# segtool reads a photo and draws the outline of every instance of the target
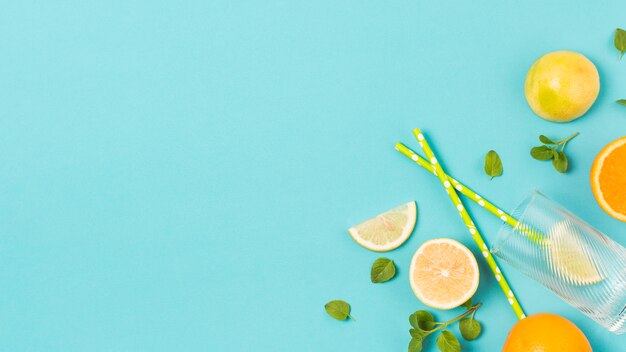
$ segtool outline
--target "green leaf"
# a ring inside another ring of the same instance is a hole
[[[545,144],[557,144],[549,138],[544,135],[540,135],[539,138],[540,141]]]
[[[421,337],[413,337],[409,343],[408,352],[420,352],[422,349],[422,341]]]
[[[619,99],[621,100],[617,100],[616,103],[626,106],[626,99]]]
[[[437,338],[436,343],[438,347],[441,352],[461,352],[461,348],[460,344],[458,340],[450,331],[444,330],[441,335]]]
[[[552,163],[555,169],[560,173],[564,173],[567,171],[568,167],[568,160],[565,154],[561,151],[555,151],[554,156],[553,160],[552,158]]]
[[[422,338],[424,335],[424,331],[420,329],[411,328],[409,331],[410,335],[413,337],[417,337]]]
[[[470,309],[472,306],[472,298],[468,299],[467,301],[460,305],[460,307],[466,307],[464,308]]]
[[[460,332],[464,339],[469,340],[474,340],[480,335],[481,331],[481,324],[477,321],[472,318],[464,318],[460,320],[459,326]]]
[[[324,305],[327,313],[332,317],[338,320],[345,320],[349,317],[354,320],[354,319],[350,314],[350,310],[351,310],[350,306],[347,302],[340,300],[333,300]]]
[[[621,61],[621,59],[623,55],[625,51],[626,53],[626,33],[623,29],[617,28],[615,32],[614,43],[616,49],[620,52],[619,58]]]
[[[435,326],[434,322],[434,318],[428,311],[420,310],[410,315],[409,320],[410,324],[415,328],[419,330],[427,331],[432,330]]]
[[[553,158],[554,156],[553,151],[554,150],[546,146],[539,146],[537,147],[533,147],[530,152],[531,156],[535,159],[540,160],[549,160]]]
[[[486,154],[485,161],[484,169],[487,175],[491,178],[502,175],[502,171],[503,169],[501,160],[498,154],[495,151],[491,150]]]
[[[380,257],[373,264],[371,270],[371,283],[378,283],[385,282],[391,279],[395,276],[396,272],[396,268],[393,261],[389,259]]]

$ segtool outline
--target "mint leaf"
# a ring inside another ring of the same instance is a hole
[[[491,178],[502,175],[502,171],[503,169],[501,160],[498,154],[494,150],[490,150],[487,154],[485,158],[484,170],[487,175]]]
[[[552,159],[554,157],[553,153],[553,149],[550,148],[546,146],[540,146],[536,147],[533,147],[530,152],[531,155],[534,159],[543,161]]]
[[[549,138],[544,135],[540,135],[539,138],[540,141],[545,144],[557,144]]]
[[[444,330],[441,335],[437,338],[436,343],[438,347],[441,352],[461,352],[461,348],[460,344],[458,340],[450,331]]]
[[[408,352],[418,352],[422,351],[422,338],[420,337],[413,337],[410,342],[408,348]]]
[[[568,167],[568,160],[565,154],[561,151],[555,151],[554,156],[553,160],[552,158],[552,163],[554,167],[557,171],[561,173],[565,173],[567,171]]]
[[[481,331],[481,324],[472,318],[464,318],[460,320],[459,326],[460,332],[464,339],[469,340],[474,340],[480,335]]]
[[[626,53],[626,33],[623,29],[617,28],[615,32],[614,43],[616,49],[620,52],[619,58],[621,61],[621,59],[623,55],[625,51]]]
[[[419,337],[421,340],[425,334],[423,330],[419,329],[411,328],[409,331],[409,332],[412,337]]]
[[[354,319],[350,314],[351,307],[347,302],[340,300],[333,300],[324,305],[327,313],[332,317],[338,320],[346,320],[349,316],[353,321]]]
[[[626,99],[622,99],[615,101],[619,104],[624,105],[626,106]]]
[[[410,315],[409,320],[410,324],[416,329],[426,331],[432,330],[435,326],[433,317],[428,311],[420,310]]]
[[[394,277],[396,273],[396,268],[393,261],[389,259],[380,257],[373,264],[371,270],[371,283],[380,283],[388,281]]]

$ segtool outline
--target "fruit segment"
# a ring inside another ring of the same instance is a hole
[[[415,202],[409,202],[381,214],[349,229],[348,232],[359,245],[371,250],[380,252],[389,251],[398,247],[406,241],[412,233],[416,220],[416,206]]]

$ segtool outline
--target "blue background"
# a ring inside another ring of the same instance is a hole
[[[427,134],[448,171],[503,208],[510,209],[535,186],[625,245],[626,225],[610,218],[596,205],[587,178],[593,158],[606,143],[626,134],[626,108],[612,101],[626,97],[626,65],[612,45],[614,28],[626,26],[621,0],[594,1],[380,1],[222,0],[200,1],[21,1],[3,1],[0,21],[0,351],[403,351],[409,342],[407,315],[424,307],[412,294],[406,275],[411,255],[425,239],[451,236],[478,253],[437,180],[392,149],[397,140],[417,148],[410,131],[419,126]],[[558,49],[579,50],[598,66],[602,84],[600,96],[589,114],[571,124],[555,124],[537,118],[527,106],[522,92],[526,70],[541,54]],[[395,260],[400,271],[393,281],[375,286],[369,282],[369,266],[379,255],[355,244],[345,230],[350,226],[408,200],[416,200],[420,214],[414,234],[404,246],[385,255]],[[503,264],[503,269],[528,313],[550,311],[572,319],[587,335],[596,351],[616,351],[626,345],[626,337],[610,334],[542,288]],[[516,319],[481,259],[482,277],[476,299],[485,303],[476,316],[485,324],[481,338],[464,346],[469,351],[498,351]],[[582,133],[567,146],[572,168],[564,176],[527,155],[540,133],[562,138],[577,131]],[[356,321],[340,322],[327,317],[322,305],[333,298],[350,301]],[[498,151],[504,162],[504,175],[491,181],[482,172],[483,156],[490,148]],[[474,205],[467,204],[490,243],[500,223]],[[457,315],[459,311],[435,312],[441,320]]]

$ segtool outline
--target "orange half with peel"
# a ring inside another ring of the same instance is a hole
[[[626,136],[614,141],[605,146],[602,150],[596,157],[591,169],[590,181],[593,194],[600,207],[611,216],[618,220],[626,222]]]

